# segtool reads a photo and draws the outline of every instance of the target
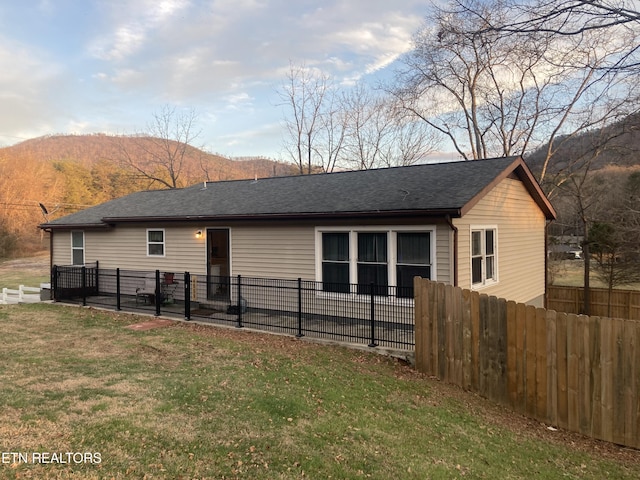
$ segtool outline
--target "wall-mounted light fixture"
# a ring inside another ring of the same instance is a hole
[[[198,230],[195,235],[197,239],[201,239],[203,237],[203,233],[202,230]]]

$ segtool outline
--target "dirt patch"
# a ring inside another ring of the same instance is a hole
[[[176,322],[170,320],[164,319],[154,319],[151,320],[126,326],[125,328],[138,331],[150,330],[150,329],[166,327],[171,325]]]

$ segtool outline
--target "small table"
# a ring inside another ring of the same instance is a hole
[[[162,300],[164,304],[170,304],[174,303],[174,297],[178,284],[177,282],[165,283],[167,282],[162,282],[161,285]]]

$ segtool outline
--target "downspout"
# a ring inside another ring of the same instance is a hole
[[[548,265],[549,256],[548,235],[549,237],[548,230],[551,222],[547,220],[545,223],[544,236],[544,289],[544,308],[548,308],[548,280],[549,276]]]
[[[53,278],[53,238],[54,232],[53,234],[53,229],[42,228],[43,231],[49,233],[49,275],[50,295],[49,300],[53,299],[53,293],[54,295],[53,286],[54,285]]]
[[[453,223],[450,215],[446,215],[445,219],[453,232],[453,286],[458,286],[458,229]]]
[[[49,232],[50,237],[49,241],[50,263],[49,274],[50,272],[50,286],[53,286],[53,277],[52,279],[53,271],[53,238],[54,234],[53,229],[50,229]]]

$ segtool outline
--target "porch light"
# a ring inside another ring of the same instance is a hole
[[[195,235],[197,239],[198,239],[202,238],[203,234],[202,230],[198,230]]]

